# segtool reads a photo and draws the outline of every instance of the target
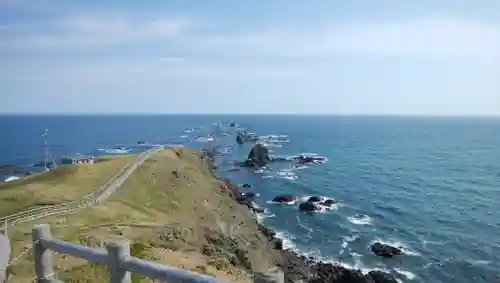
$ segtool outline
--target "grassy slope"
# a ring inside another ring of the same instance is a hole
[[[96,189],[116,174],[128,163],[132,161],[133,156],[129,155],[127,156],[107,157],[99,158],[97,164],[79,165],[69,165],[61,166],[50,172],[41,173],[30,176],[22,180],[0,184],[0,216],[2,216],[21,211],[28,208],[44,205],[55,204],[80,198]]]
[[[174,150],[167,150],[157,154],[137,170],[112,197],[103,204],[62,217],[45,219],[37,223],[52,223],[53,234],[66,240],[99,246],[102,241],[117,235],[123,235],[132,242],[132,253],[137,256],[173,266],[208,274],[233,281],[244,282],[250,281],[250,270],[266,269],[273,264],[273,256],[274,252],[261,234],[257,232],[256,224],[248,210],[231,199],[226,188],[221,181],[214,178],[209,168],[200,158],[198,152],[184,149],[179,157]],[[105,268],[64,256],[57,259],[59,278],[69,282],[106,282]],[[14,234],[14,254],[18,254],[29,241],[30,230],[34,222],[18,226]],[[10,282],[23,282],[26,278],[26,274],[34,274],[31,261],[21,259],[12,270],[15,275]],[[135,282],[149,282],[148,279],[133,278]],[[226,227],[236,224],[237,229],[231,232]]]

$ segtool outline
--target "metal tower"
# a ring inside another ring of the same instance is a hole
[[[52,157],[49,150],[48,140],[49,132],[48,134],[48,129],[45,129],[44,135],[43,133],[42,136],[44,139],[44,152],[45,150],[44,157],[44,165],[45,171],[49,171],[50,169],[49,166],[50,162],[52,164],[50,167],[52,168],[56,168],[57,166],[56,162],[55,161]]]

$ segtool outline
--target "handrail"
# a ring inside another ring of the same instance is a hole
[[[60,204],[52,205],[30,209],[5,216],[0,218],[0,222],[8,223],[12,226],[16,224],[49,216],[63,214],[82,208],[95,204],[107,198],[114,191],[109,191],[106,196],[106,191],[112,184],[118,180],[126,173],[127,177],[148,158],[148,154],[163,147],[156,147],[147,151],[140,153],[134,160],[127,164],[115,175],[94,191],[77,200],[70,201]],[[126,178],[120,181],[124,182]]]
[[[76,257],[103,264],[107,264],[108,268],[110,283],[131,283],[131,273],[139,274],[150,278],[173,283],[229,283],[229,281],[222,280],[209,276],[187,271],[182,269],[176,268],[137,258],[130,255],[130,245],[127,239],[123,239],[106,244],[106,250],[92,248],[78,244],[64,241],[53,237],[50,229],[50,225],[46,224],[35,225],[32,231],[34,248],[35,268],[38,282],[61,282],[54,278],[53,260],[52,251],[56,251],[60,254],[68,254]],[[254,276],[254,283],[284,283],[284,275],[282,271],[278,270],[264,273],[256,272]]]

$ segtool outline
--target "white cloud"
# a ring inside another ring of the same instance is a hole
[[[223,36],[218,35],[208,36],[202,39],[205,48],[219,49],[226,46],[228,52],[239,55],[249,54],[267,56],[290,57],[321,57],[349,55],[400,56],[436,56],[440,57],[459,56],[500,57],[500,25],[445,19],[423,19],[410,21],[383,23],[348,23],[323,27],[303,29],[274,29],[247,35]],[[194,38],[193,43],[198,44]]]
[[[421,19],[401,21],[375,22],[353,22],[339,23],[321,26],[286,27],[272,28],[251,32],[229,33],[225,30],[215,30],[185,17],[171,16],[144,18],[137,18],[120,15],[98,17],[85,15],[33,26],[28,30],[25,26],[21,32],[19,26],[11,25],[17,28],[15,33],[6,26],[0,30],[0,34],[4,47],[25,47],[25,49],[50,48],[60,48],[80,46],[79,50],[93,45],[102,46],[118,43],[125,45],[130,44],[139,45],[150,42],[165,44],[165,48],[174,47],[200,55],[282,57],[308,57],[351,56],[387,56],[391,57],[410,56],[445,57],[500,57],[500,23],[485,23],[452,19]]]

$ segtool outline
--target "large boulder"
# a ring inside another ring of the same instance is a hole
[[[236,138],[237,143],[239,144],[243,144],[245,142],[244,140],[244,136],[240,133],[239,132]]]
[[[329,263],[323,263],[319,262],[321,263],[316,264],[315,269],[316,273],[314,277],[308,282],[321,283],[325,282],[334,283],[376,283],[370,276],[365,276],[360,270],[350,269],[345,268],[341,266]]]
[[[320,206],[319,208],[315,203],[311,202],[301,202],[299,205],[299,210],[302,211],[312,212],[320,210]]]
[[[370,271],[368,274],[373,280],[376,283],[398,283],[398,281],[390,274],[382,271],[374,270],[375,271]]]
[[[282,203],[288,203],[296,200],[294,196],[290,195],[280,195],[278,196],[277,196],[272,200],[273,202]]]
[[[270,159],[269,154],[269,150],[262,144],[258,143],[253,146],[248,156],[246,162],[249,166],[250,164],[258,167],[262,167],[267,165],[269,163]]]
[[[320,196],[312,196],[306,201],[311,202],[319,202],[323,201],[323,198]]]
[[[400,255],[403,251],[399,248],[377,242],[371,246],[371,250],[375,255],[383,257],[387,257],[389,258],[398,255]]]

